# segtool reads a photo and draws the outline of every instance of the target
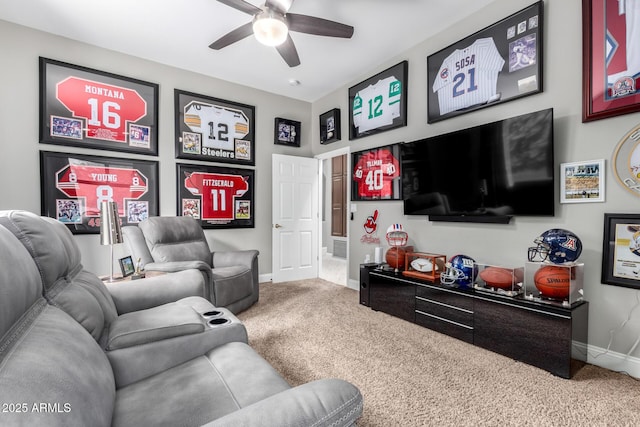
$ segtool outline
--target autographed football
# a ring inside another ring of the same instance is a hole
[[[479,275],[481,279],[485,281],[487,285],[493,287],[497,288],[506,289],[511,288],[515,282],[514,271],[511,269],[496,267],[491,266],[486,268],[481,271]]]
[[[412,260],[410,264],[413,269],[419,272],[431,272],[433,269],[433,264],[431,260],[423,258],[414,258],[416,259]],[[436,270],[438,270],[438,268],[436,265]]]

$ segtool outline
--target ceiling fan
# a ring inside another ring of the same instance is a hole
[[[289,33],[291,31],[323,36],[346,38],[351,38],[355,29],[351,26],[312,16],[289,13],[288,12],[294,0],[267,0],[263,6],[259,7],[242,0],[216,0],[221,3],[253,16],[252,21],[239,27],[218,39],[209,46],[211,49],[218,50],[245,38],[252,34],[262,43],[274,47],[290,67],[300,66],[300,60],[294,43]]]

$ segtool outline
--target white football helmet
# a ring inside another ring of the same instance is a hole
[[[386,237],[387,241],[390,246],[405,246],[408,241],[408,234],[404,230],[402,224],[392,224],[387,230]]]

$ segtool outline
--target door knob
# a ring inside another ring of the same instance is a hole
[[[283,226],[279,224],[276,223],[274,226],[274,228],[279,229],[277,228],[282,228]]]

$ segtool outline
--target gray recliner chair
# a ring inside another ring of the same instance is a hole
[[[217,307],[224,307],[235,313],[239,313],[257,302],[259,297],[258,276],[258,250],[224,251],[211,251],[201,225],[191,217],[161,217],[149,217],[136,226],[124,226],[122,230],[125,242],[135,260],[139,259],[146,271],[154,271],[173,272],[188,269],[199,269],[209,285],[207,298]]]

